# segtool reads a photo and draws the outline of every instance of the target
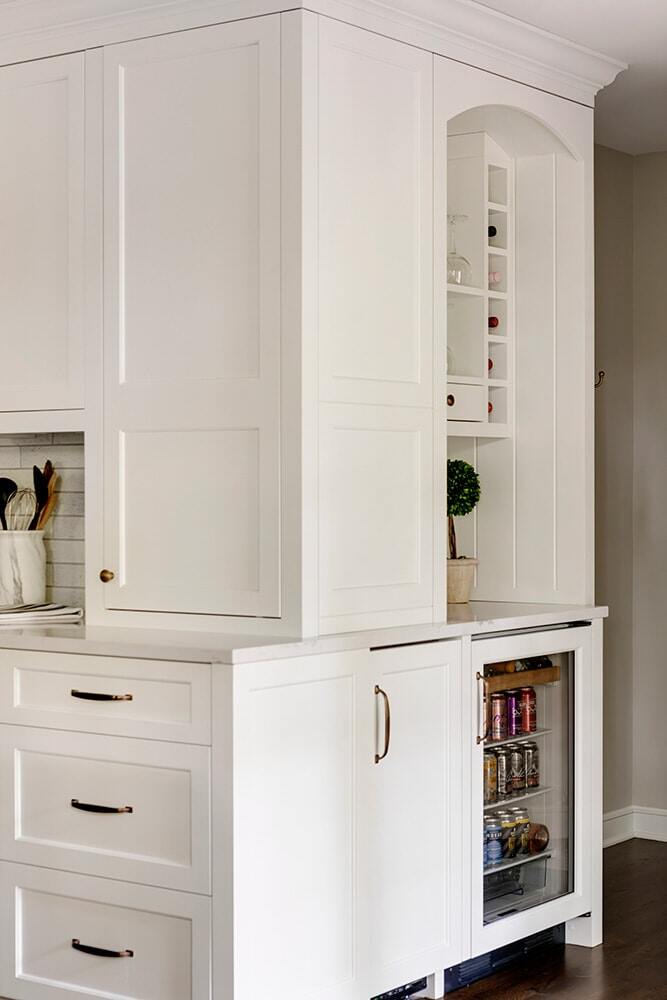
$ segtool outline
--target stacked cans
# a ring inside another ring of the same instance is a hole
[[[531,822],[528,812],[524,808],[517,807],[490,813],[485,817],[484,826],[483,853],[483,862],[485,868],[522,855],[530,853],[530,841],[529,834]]]
[[[534,688],[530,686],[491,694],[489,710],[488,737],[493,742],[504,740],[511,737],[534,732],[537,727],[536,694]]]
[[[499,801],[503,801],[517,795],[525,794],[527,790],[536,789],[540,784],[539,745],[533,741],[520,741],[506,744],[493,750],[484,751],[484,771],[483,780],[485,805],[494,804]]]

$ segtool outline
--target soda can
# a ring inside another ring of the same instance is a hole
[[[507,720],[508,736],[516,736],[521,734],[521,695],[519,689],[513,689],[506,692],[507,708]]]
[[[502,836],[501,847],[503,859],[509,859],[515,857],[519,848],[519,843],[517,835],[517,825],[515,822],[515,817],[508,811],[498,813],[498,818],[500,822],[502,831]]]
[[[496,750],[497,768],[497,790],[498,798],[503,799],[509,797],[512,792],[510,773],[511,763],[511,756],[507,747],[501,747]]]
[[[513,793],[519,793],[525,790],[526,786],[525,759],[523,749],[519,744],[511,744],[508,749],[510,749],[510,767],[511,787]]]
[[[522,732],[526,733],[530,733],[535,731],[537,727],[536,694],[533,687],[528,686],[521,688],[521,722]]]
[[[529,848],[529,840],[530,820],[528,812],[521,807],[514,807],[511,811],[515,819],[517,826],[517,835],[519,843],[518,850],[518,854],[526,854],[530,853]]]
[[[485,833],[487,840],[487,857],[489,866],[495,864],[502,860],[502,839],[503,833],[501,824],[499,820],[495,818],[488,818],[485,824]]]
[[[540,784],[539,749],[536,742],[528,741],[524,741],[520,744],[524,752],[524,763],[527,788],[537,788]]]
[[[484,751],[484,804],[493,803],[497,801],[497,762],[496,755],[490,751]]]
[[[491,695],[491,739],[495,741],[507,739],[508,733],[507,699],[504,692],[496,692]]]

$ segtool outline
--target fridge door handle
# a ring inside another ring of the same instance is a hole
[[[485,706],[487,702],[487,684],[483,674],[478,671],[476,674],[476,678],[478,686],[478,734],[476,738],[476,744],[479,745],[486,741],[488,737],[488,727],[487,722],[488,716],[485,710]]]

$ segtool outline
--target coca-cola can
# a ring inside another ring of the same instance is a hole
[[[533,687],[528,686],[521,688],[521,725],[523,733],[527,733],[534,732],[537,727],[536,695]]]
[[[521,724],[521,693],[519,689],[508,690],[506,695],[507,707],[507,714],[508,736],[515,736],[520,735],[522,731]]]
[[[508,734],[507,728],[508,724],[507,707],[507,700],[504,692],[496,692],[491,695],[491,740],[496,741],[506,739]]]

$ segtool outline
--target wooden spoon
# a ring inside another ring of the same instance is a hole
[[[37,525],[37,530],[43,530],[51,515],[57,500],[55,490],[59,477],[54,471],[48,482],[48,499],[39,517]]]
[[[17,486],[15,482],[7,478],[0,478],[0,522],[2,529],[7,530],[7,524],[5,515],[5,511],[8,501],[13,497],[17,490]]]

